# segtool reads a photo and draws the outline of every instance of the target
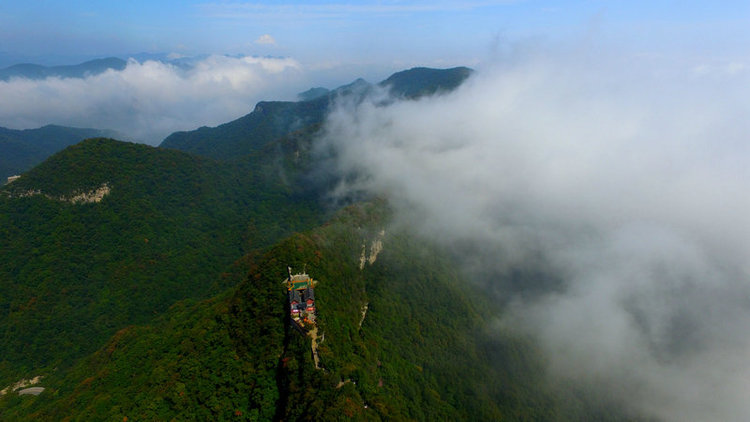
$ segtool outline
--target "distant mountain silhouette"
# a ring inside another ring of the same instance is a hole
[[[82,78],[86,76],[100,74],[110,69],[119,70],[123,70],[127,64],[125,60],[113,57],[97,59],[74,65],[52,66],[44,66],[36,64],[26,63],[18,64],[7,67],[0,70],[0,80],[8,80],[14,77],[32,79],[43,79],[49,77],[72,78]]]
[[[21,173],[40,163],[48,157],[68,146],[87,138],[107,136],[115,136],[114,132],[110,131],[86,128],[77,128],[52,125],[49,125],[35,129],[17,130],[0,127],[0,185],[9,176]]]
[[[322,123],[330,106],[340,96],[364,96],[373,89],[373,85],[360,78],[351,83],[329,91],[324,88],[314,88],[300,94],[301,101],[295,102],[268,101],[259,102],[252,112],[236,120],[214,127],[202,127],[192,131],[184,131],[173,133],[164,140],[160,146],[219,159],[228,159],[249,154],[259,149],[268,143],[305,127]],[[411,99],[440,92],[447,92],[458,87],[473,71],[464,66],[450,69],[415,68],[396,73],[377,85],[389,89],[393,96]]]
[[[473,70],[466,67],[459,67],[448,69],[436,69],[421,67],[418,67],[395,73],[379,84],[383,86],[389,87],[392,93],[398,96],[409,98],[415,98],[420,96],[429,95],[440,92],[448,92],[456,88],[466,79],[472,74]]]

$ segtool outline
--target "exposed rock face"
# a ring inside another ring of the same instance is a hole
[[[18,394],[21,395],[32,395],[36,396],[40,394],[46,389],[43,387],[31,387],[19,391]]]
[[[79,193],[67,199],[60,199],[73,203],[97,203],[101,201],[104,197],[110,193],[110,186],[106,183],[94,190],[87,192]]]
[[[57,197],[46,194],[39,190],[30,190],[14,196],[16,197],[29,197],[37,195],[42,195],[49,199],[76,204],[91,203],[96,203],[101,202],[102,199],[112,191],[108,183],[104,183],[99,187],[93,190],[85,192],[76,191],[69,196],[61,196]]]
[[[43,377],[41,376],[37,376],[30,379],[22,379],[14,384],[8,386],[0,391],[0,397],[10,392],[37,384],[40,382]],[[38,395],[39,393],[35,394],[31,392],[24,393],[23,390],[18,393],[21,394],[31,394]]]
[[[371,265],[375,263],[378,255],[383,249],[383,239],[385,235],[385,230],[381,230],[376,239],[372,241],[370,247],[370,251],[369,256],[366,252],[366,245],[364,242],[362,245],[362,251],[360,257],[360,261],[359,266],[360,270],[364,269],[365,263],[369,263]]]
[[[366,249],[366,245],[364,242],[362,245],[362,249],[359,262],[359,269],[363,271],[365,264],[367,261]]]
[[[376,260],[378,255],[383,249],[383,244],[382,239],[385,233],[385,232],[381,230],[379,238],[373,241],[370,248],[370,254],[368,258],[368,262],[370,265],[374,264]]]

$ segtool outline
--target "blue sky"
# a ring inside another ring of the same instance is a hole
[[[621,1],[587,0],[555,1],[367,1],[360,2],[324,1],[287,2],[161,1],[96,2],[48,0],[12,1],[0,2],[0,52],[7,57],[23,57],[50,64],[101,56],[153,52],[190,55],[211,53],[268,55],[294,57],[304,63],[321,66],[346,63],[391,63],[396,67],[415,64],[440,65],[472,64],[485,58],[499,42],[535,38],[550,39],[592,35],[645,49],[679,49],[720,53],[725,49],[738,49],[750,42],[750,3],[737,1],[712,2],[700,1]]]
[[[111,56],[125,58],[141,53],[197,57],[191,71],[143,59],[128,64],[127,70],[74,80],[0,81],[0,126],[19,130],[50,124],[117,129],[132,139],[156,144],[171,132],[226,122],[248,113],[258,100],[294,100],[297,93],[314,86],[334,88],[360,77],[376,83],[394,72],[416,66],[447,67],[464,65],[480,69],[505,61],[518,52],[543,51],[547,54],[567,54],[573,60],[602,60],[614,67],[661,66],[660,72],[693,73],[724,75],[750,71],[747,47],[750,43],[750,2],[665,1],[547,0],[462,1],[444,0],[344,2],[339,0],[287,1],[268,3],[240,1],[162,1],[0,0],[0,68],[24,61],[47,65],[74,64],[90,59]]]

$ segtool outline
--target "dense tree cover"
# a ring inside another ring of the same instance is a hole
[[[91,139],[64,150],[0,191],[0,368],[0,385],[5,385],[36,370],[63,364],[96,350],[115,331],[129,324],[146,322],[181,298],[206,298],[236,283],[234,279],[219,276],[238,258],[251,249],[263,247],[296,230],[315,225],[324,216],[316,200],[305,191],[291,187],[292,174],[285,178],[269,170],[282,162],[268,156],[249,158],[242,164],[229,165],[173,151],[103,139]],[[106,184],[111,192],[98,203],[74,204],[59,200]],[[31,191],[39,194],[25,197]]]
[[[487,329],[500,305],[490,302],[480,287],[463,278],[444,251],[402,228],[388,228],[389,212],[384,202],[357,203],[316,229],[328,213],[319,200],[337,180],[309,152],[331,95],[368,90],[369,83],[358,81],[312,103],[261,103],[248,121],[194,132],[170,147],[191,150],[204,156],[95,138],[66,149],[0,191],[0,388],[20,378],[43,374],[45,391],[38,397],[9,394],[0,398],[0,420],[11,420],[463,420],[622,420],[621,411],[591,399],[590,393],[546,383],[543,362],[532,343],[511,333]],[[311,339],[290,328],[283,280],[289,267],[307,270],[317,281],[320,369],[313,364]],[[431,89],[413,81],[398,88],[398,81],[424,71],[437,85],[450,83],[424,69],[414,69],[389,80],[397,94],[409,97],[444,89],[446,85]],[[107,185],[111,192],[99,203],[71,204],[64,199]],[[453,77],[465,78],[459,67]],[[291,119],[298,113],[312,119]]]
[[[23,420],[343,420],[585,420],[591,408],[576,396],[555,394],[542,380],[542,367],[530,344],[507,333],[498,333],[489,344],[481,340],[488,321],[480,311],[487,305],[472,292],[474,286],[461,278],[440,250],[403,231],[380,233],[387,223],[387,212],[380,202],[349,207],[330,223],[306,233],[294,235],[274,246],[263,257],[249,257],[248,277],[236,287],[210,300],[179,302],[149,325],[131,326],[117,332],[104,347],[74,367],[51,372],[43,383],[48,389],[38,397],[11,395],[0,399],[0,410],[7,418]],[[306,269],[318,282],[316,289],[319,329],[324,336],[319,348],[322,369],[314,368],[310,339],[290,328],[284,281],[288,266]],[[367,258],[372,241],[382,240],[384,248],[373,263],[360,267],[363,242]]]
[[[296,130],[302,129],[310,125],[322,122],[328,107],[328,97],[322,97],[310,101],[294,102],[286,102],[278,101],[258,103],[252,112],[238,119],[213,128],[202,127],[193,131],[181,132],[176,132],[167,137],[160,146],[164,148],[170,148],[217,159],[230,159],[244,156],[256,151],[265,145]]]
[[[464,67],[459,67],[448,69],[435,69],[420,67],[419,67],[395,73],[387,79],[379,84],[388,87],[392,93],[398,96],[409,98],[416,98],[421,96],[430,95],[440,92],[448,92],[453,90],[466,80],[472,73],[472,69]]]
[[[477,341],[486,322],[480,313],[485,303],[469,283],[463,280],[440,250],[403,231],[388,233],[383,208],[353,207],[337,221],[310,235],[310,244],[304,257],[312,274],[321,280],[316,291],[320,330],[326,334],[318,352],[325,371],[312,369],[308,352],[289,355],[294,371],[288,371],[290,385],[287,414],[293,419],[320,420],[345,415],[364,420],[497,420],[512,412],[522,413],[531,420],[536,416],[548,416],[553,403],[538,383],[541,369],[524,359],[524,344],[507,336],[501,343],[517,353],[516,359],[503,364],[526,366],[529,371],[519,379],[500,378],[489,350],[481,347]],[[361,270],[359,264],[363,247],[367,259],[373,255],[372,243],[382,241],[383,248],[372,265],[367,261]],[[504,395],[504,401],[495,400]]]
[[[10,176],[20,174],[57,152],[68,146],[87,138],[106,136],[113,136],[106,131],[95,129],[74,128],[52,125],[48,125],[37,129],[16,130],[0,127],[0,185],[5,184],[5,179]]]

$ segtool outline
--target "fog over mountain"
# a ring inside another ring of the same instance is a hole
[[[309,87],[298,61],[288,58],[252,57],[236,57],[213,55],[189,62],[189,66],[177,61],[170,62],[130,59],[123,70],[110,69],[98,74],[82,77],[48,77],[41,79],[14,77],[0,82],[0,120],[3,126],[15,129],[34,128],[52,123],[61,125],[115,130],[128,136],[133,140],[156,144],[173,131],[193,129],[202,125],[216,125],[241,116],[251,111],[256,102],[267,98],[282,99],[293,99],[298,92]]]
[[[385,94],[359,104],[345,104],[328,116],[322,148],[335,150],[337,170],[351,176],[339,189],[340,195],[362,190],[391,197],[402,222],[447,245],[461,245],[463,262],[480,274],[477,287],[496,292],[506,306],[497,322],[497,330],[511,329],[530,335],[545,349],[552,380],[592,387],[644,416],[670,421],[695,420],[743,420],[750,412],[750,371],[746,362],[750,349],[747,328],[750,323],[750,227],[750,147],[746,139],[750,129],[750,77],[738,66],[662,59],[596,48],[540,49],[512,52],[482,69],[454,93],[410,101],[385,101]],[[535,269],[546,283],[496,281],[518,269]]]

